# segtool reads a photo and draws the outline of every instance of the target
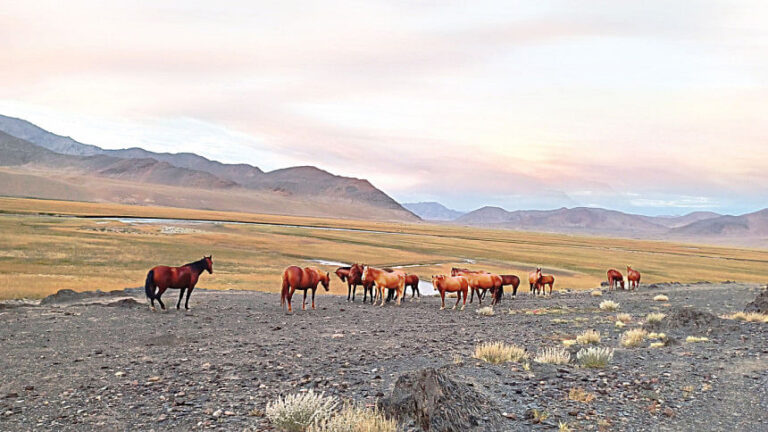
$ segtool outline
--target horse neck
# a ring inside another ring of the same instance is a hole
[[[184,266],[187,267],[191,268],[193,272],[194,272],[198,275],[202,273],[207,267],[207,266],[204,260],[200,260],[186,265]]]

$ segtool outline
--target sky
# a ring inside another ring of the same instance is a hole
[[[594,206],[652,215],[669,215],[704,210],[736,214],[768,207],[768,1],[711,0],[447,1],[197,1],[40,1],[0,2],[0,114],[23,118],[51,131],[106,148],[141,147],[154,151],[193,152],[224,162],[247,162],[266,170],[312,164],[333,173],[367,179],[400,202],[437,201],[462,211],[493,204],[510,210]]]

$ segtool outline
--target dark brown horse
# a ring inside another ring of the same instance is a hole
[[[355,293],[357,285],[361,282],[352,283],[349,278],[350,273],[352,266],[343,266],[345,267],[340,267],[335,270],[335,274],[338,276],[341,281],[346,283],[348,287],[348,294],[347,301],[349,302],[351,296],[351,301],[354,302]]]
[[[204,257],[200,260],[180,267],[156,266],[148,272],[145,283],[145,293],[150,302],[151,310],[155,311],[154,301],[157,300],[163,310],[167,309],[161,299],[162,294],[169,288],[176,289],[180,289],[180,295],[177,305],[177,309],[180,309],[180,304],[186,290],[185,310],[189,310],[188,302],[191,293],[199,279],[200,274],[205,270],[212,274],[213,268],[212,256]]]
[[[607,277],[609,285],[609,289],[612,290],[616,289],[620,284],[621,289],[625,289],[624,279],[622,274],[618,270],[614,269],[609,269],[607,272]]]
[[[307,289],[312,289],[312,309],[315,309],[315,296],[318,284],[321,283],[328,292],[330,280],[329,273],[320,270],[314,267],[309,267],[303,268],[296,266],[289,266],[284,271],[282,278],[281,301],[281,307],[287,302],[288,308],[288,312],[292,312],[291,300],[296,289],[304,291],[302,310],[306,310]]]
[[[632,269],[631,265],[627,265],[627,279],[629,286],[629,288],[633,290],[637,288],[640,282],[641,276],[640,272],[636,271],[637,270]]]
[[[520,284],[520,278],[515,275],[500,275],[502,279],[502,286],[500,291],[498,294],[498,298],[496,301],[497,304],[499,299],[500,300],[503,294],[503,287],[507,285],[511,285],[513,289],[513,296],[516,296],[517,291]]]
[[[368,293],[370,292],[371,302],[372,304],[374,301],[374,284],[373,280],[363,281],[362,276],[364,269],[364,264],[356,264],[351,265],[347,279],[348,286],[351,286],[352,292],[352,300],[354,303],[357,285],[362,285],[364,292],[364,303],[366,302]]]
[[[545,286],[549,284],[549,296],[552,292],[555,279],[553,275],[542,274],[541,268],[537,268],[536,272],[537,274],[537,279],[534,288],[535,292],[540,293],[546,296],[546,291]]]
[[[440,293],[441,299],[441,310],[445,309],[445,292],[457,292],[457,299],[456,303],[452,309],[456,309],[463,296],[463,305],[461,310],[464,310],[466,303],[469,286],[466,278],[462,276],[453,276],[449,277],[444,275],[432,275],[432,281],[433,287]]]

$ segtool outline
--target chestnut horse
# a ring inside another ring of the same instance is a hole
[[[503,296],[503,287],[506,285],[511,285],[513,289],[513,296],[516,296],[517,291],[520,284],[520,278],[515,275],[500,275],[502,279],[502,288],[501,293]],[[500,294],[499,299],[502,298]]]
[[[631,268],[631,265],[627,265],[627,279],[629,286],[629,288],[633,290],[637,288],[640,282],[641,277],[641,273]]]
[[[555,280],[554,275],[546,275],[541,273],[541,268],[539,267],[536,272],[537,272],[537,279],[534,287],[537,293],[540,292],[544,295],[546,295],[546,291],[545,286],[549,285],[550,290],[549,291],[549,295],[553,294],[552,293],[553,287]]]
[[[382,269],[373,268],[365,265],[362,277],[363,281],[369,279],[373,280],[377,289],[378,295],[381,300],[380,306],[383,307],[385,303],[384,289],[397,289],[397,305],[400,305],[403,294],[405,282],[405,274],[399,271],[395,271],[390,273]]]
[[[364,297],[363,302],[366,303],[368,293],[370,292],[371,303],[374,303],[374,284],[373,280],[363,280],[362,276],[364,269],[364,265],[355,263],[350,268],[347,280],[348,285],[352,285],[352,300],[354,303],[357,285],[362,285],[364,292]]]
[[[352,266],[344,266],[342,267],[338,267],[334,272],[340,280],[348,285],[348,294],[347,301],[350,302],[350,295],[352,291],[351,286],[348,282],[349,273]]]
[[[167,288],[180,289],[180,296],[176,306],[178,310],[185,291],[187,291],[185,303],[185,309],[189,310],[188,302],[191,293],[199,279],[200,274],[204,271],[208,271],[210,275],[213,270],[212,256],[207,256],[198,261],[187,264],[180,267],[157,266],[153,268],[148,272],[145,283],[145,293],[150,302],[150,309],[155,312],[154,300],[157,300],[163,310],[167,309],[160,298]]]
[[[612,290],[616,289],[619,284],[623,290],[625,287],[623,276],[618,270],[614,269],[609,269],[607,272],[607,277],[609,285],[609,289]]]
[[[407,293],[407,289],[409,286],[412,290],[411,302],[415,297],[420,299],[419,284],[420,279],[417,275],[404,273],[405,275],[405,283],[403,295],[404,297]],[[392,300],[394,296],[395,292],[394,290],[389,290],[387,299],[386,301],[388,302]],[[390,273],[396,271],[392,269],[386,268],[384,270]]]
[[[453,308],[455,310],[462,298],[463,293],[463,304],[461,310],[465,309],[468,291],[468,280],[463,276],[458,276],[432,275],[432,281],[433,287],[440,293],[441,299],[441,306],[440,310],[445,310],[445,292],[457,292],[457,301]]]
[[[296,266],[289,266],[284,271],[282,278],[281,301],[281,306],[284,306],[287,301],[288,312],[292,312],[291,300],[296,289],[304,291],[302,310],[306,310],[307,289],[312,289],[312,309],[315,309],[315,296],[318,284],[321,283],[327,292],[329,288],[330,279],[329,274],[314,267],[309,267],[303,268]]]
[[[502,288],[502,278],[498,275],[489,273],[474,271],[468,271],[457,269],[457,276],[463,276],[467,279],[471,290],[470,301],[472,304],[475,292],[477,292],[479,303],[482,304],[482,299],[481,292],[483,293],[487,290],[491,290],[493,299],[491,304],[495,304],[500,298],[500,292]]]
[[[533,293],[537,283],[541,269],[538,266],[537,269],[531,272],[529,272],[529,278],[530,292]]]

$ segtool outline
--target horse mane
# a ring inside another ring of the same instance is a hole
[[[205,261],[205,258],[204,258],[197,261],[186,264],[182,267],[190,267],[198,271],[199,272],[201,272],[207,269],[207,265]]]

